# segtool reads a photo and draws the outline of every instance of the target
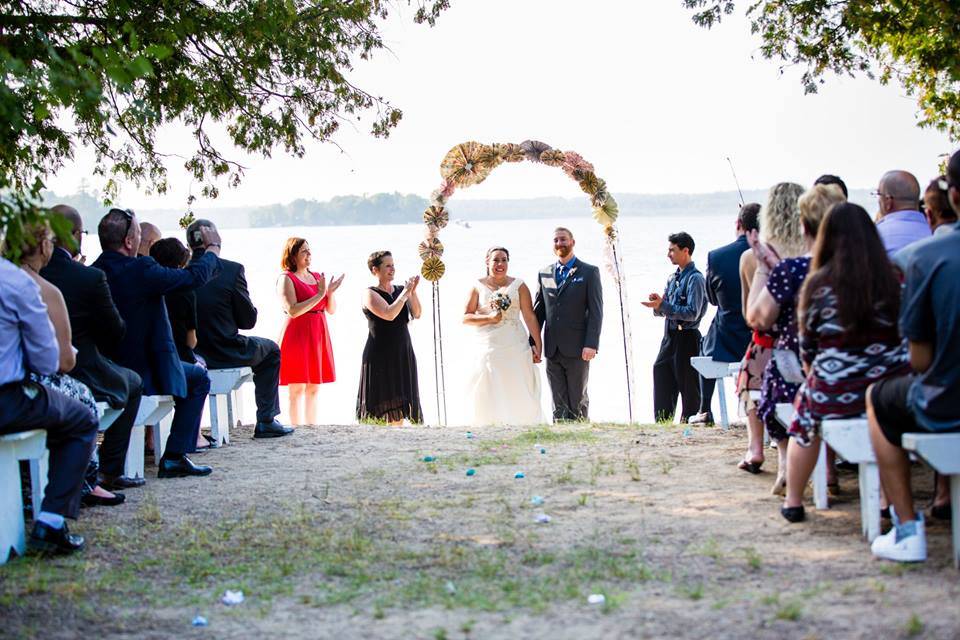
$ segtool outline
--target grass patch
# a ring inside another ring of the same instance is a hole
[[[748,567],[753,571],[759,571],[762,567],[762,558],[755,548],[750,547],[743,550]]]
[[[924,625],[918,615],[914,613],[910,617],[904,627],[904,632],[906,636],[911,637],[917,636],[923,633],[924,629]]]
[[[573,426],[560,429],[554,429],[544,426],[525,431],[514,438],[515,443],[521,445],[547,444],[576,443],[591,443],[597,441],[597,434],[588,428]]]
[[[802,616],[802,606],[797,602],[790,602],[780,607],[776,613],[775,617],[779,620],[792,621],[796,621]]]

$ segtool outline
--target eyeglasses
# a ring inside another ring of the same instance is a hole
[[[870,195],[875,197],[888,198],[892,198],[894,197],[889,194],[887,194],[882,192],[878,190],[870,191]]]
[[[112,208],[108,213],[108,215],[113,214],[120,214],[126,217],[126,225],[125,232],[123,236],[125,238],[129,234],[135,214],[132,210],[128,209]]]

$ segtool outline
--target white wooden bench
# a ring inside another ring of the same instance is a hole
[[[121,414],[124,410],[111,408],[107,402],[98,402],[96,403],[99,422],[98,430],[101,432],[106,431]]]
[[[125,464],[124,475],[131,478],[144,478],[144,451],[145,429],[149,426],[153,431],[154,462],[158,463],[163,454],[170,431],[174,406],[174,400],[172,396],[164,395],[160,396],[142,396],[139,408],[131,433]]]
[[[211,430],[211,436],[214,441],[212,446],[217,447],[230,442],[229,433],[230,427],[236,424],[235,420],[240,419],[242,408],[241,386],[252,379],[253,375],[250,366],[224,369],[209,369],[208,373],[210,380],[209,403]]]
[[[20,460],[26,460],[30,462],[31,490],[34,518],[39,514],[47,479],[49,453],[46,446],[46,432],[42,430],[32,430],[0,436],[0,564],[5,564],[12,551],[22,556],[26,549],[26,531],[23,513],[23,504],[19,466]]]
[[[741,363],[730,363],[717,361],[708,356],[699,356],[690,358],[691,365],[703,378],[716,380],[719,396],[721,424],[724,430],[729,429],[729,424],[725,391],[724,378],[732,376],[736,376]]]
[[[826,447],[822,438],[816,464],[811,477],[814,495],[814,504],[817,509],[829,509],[829,503],[827,485],[827,470]],[[776,419],[788,430],[795,416],[795,409],[791,403],[777,403],[776,408]]]
[[[870,438],[868,424],[865,417],[825,420],[821,422],[821,430],[822,440],[828,445],[845,461],[858,464],[859,486],[862,532],[871,543],[880,533],[880,481],[875,455]]]
[[[950,477],[950,491],[952,510],[952,535],[954,566],[960,570],[960,433],[905,433],[902,438],[902,443],[905,450],[913,452],[923,459],[935,470],[942,475]]]

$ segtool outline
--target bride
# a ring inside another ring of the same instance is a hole
[[[473,401],[471,425],[505,424],[516,425],[534,425],[548,422],[541,405],[540,376],[535,364],[541,361],[542,341],[529,290],[522,280],[508,276],[509,251],[502,247],[493,247],[486,254],[487,276],[478,280],[471,290],[463,318],[464,324],[476,327],[477,354],[473,361],[474,369],[468,379],[468,393]],[[534,344],[530,347],[530,336]]]

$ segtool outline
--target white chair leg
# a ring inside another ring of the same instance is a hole
[[[875,462],[860,462],[858,468],[860,491],[862,528],[863,532],[869,543],[880,535],[880,485],[878,468]]]
[[[950,476],[950,490],[952,510],[952,537],[953,547],[954,565],[956,569],[960,569],[960,474]]]
[[[227,396],[220,394],[210,396],[210,408],[211,436],[214,440],[214,446],[219,447],[225,443],[229,444],[229,416]]]
[[[241,426],[245,424],[244,415],[244,401],[243,384],[234,391],[233,404],[233,410],[235,419],[236,421],[230,425],[232,426]]]
[[[4,447],[0,452],[0,565],[6,563],[12,551],[22,556],[25,552],[26,536],[21,489],[21,480],[19,470],[19,462],[11,447]]]
[[[722,377],[716,380],[719,394],[720,410],[721,424],[723,429],[726,430],[729,428],[729,423],[727,409],[724,380],[725,378]]]
[[[826,447],[825,443],[821,440],[816,466],[813,473],[813,479],[814,501],[817,509],[825,509],[829,508],[829,503],[827,489],[827,470]]]
[[[144,478],[144,450],[145,428],[143,425],[135,425],[132,429],[126,457],[124,469],[124,475],[130,478]]]
[[[29,462],[31,481],[32,507],[34,520],[37,519],[41,510],[42,502],[48,480],[49,466],[49,451],[45,450],[39,459],[31,459]]]
[[[230,443],[229,434],[230,430],[235,424],[234,420],[235,410],[235,405],[233,392],[229,392],[224,395],[226,408],[226,414],[227,418],[225,427],[222,433],[225,445]]]

